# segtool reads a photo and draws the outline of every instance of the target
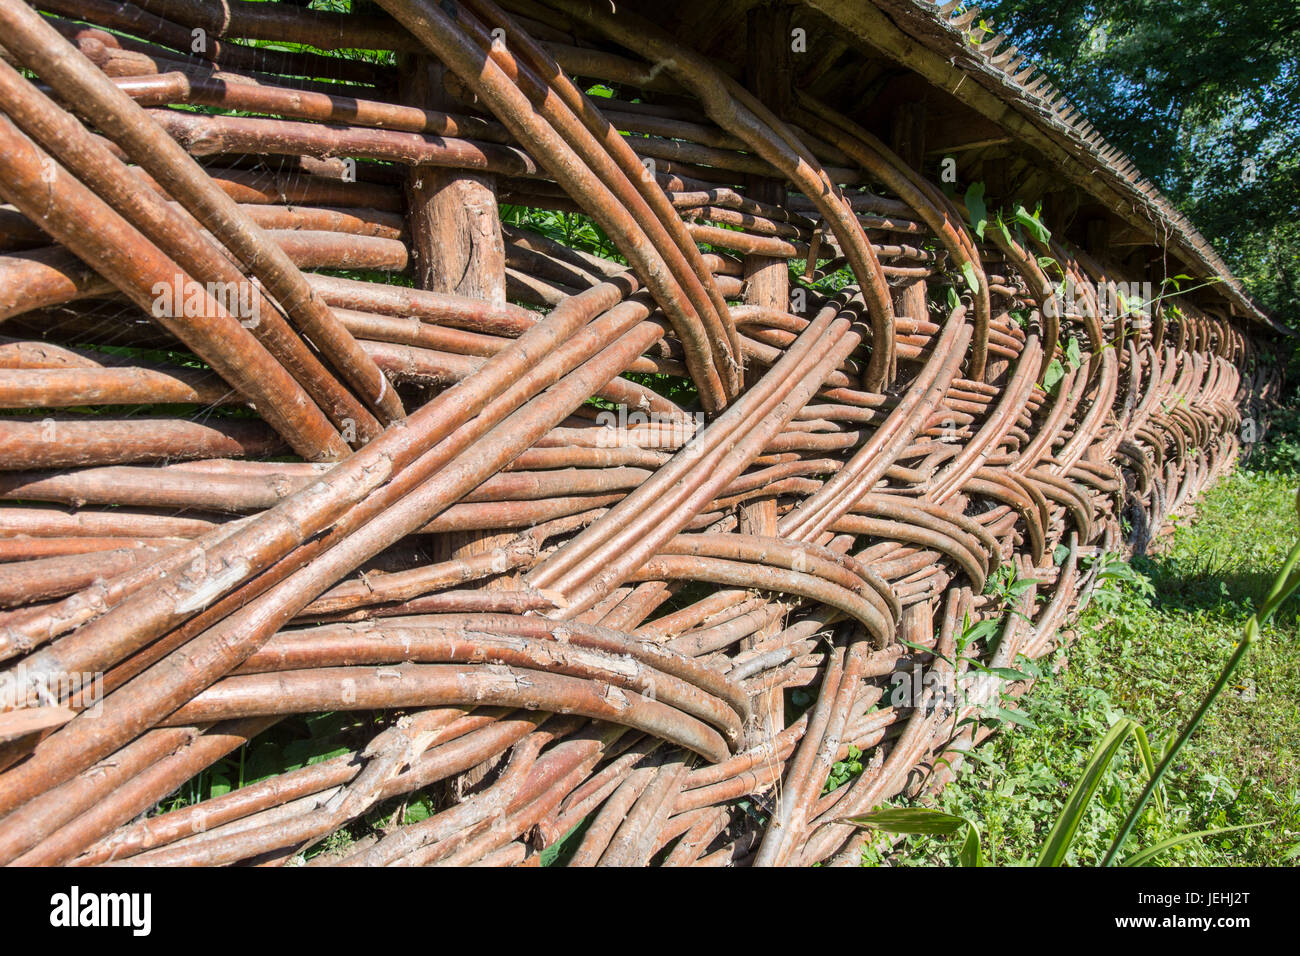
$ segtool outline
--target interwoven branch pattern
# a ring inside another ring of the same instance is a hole
[[[905,131],[888,144],[794,81],[777,90],[761,70],[743,81],[647,18],[583,0],[382,0],[367,14],[221,0],[0,0],[0,414],[0,861],[30,864],[217,864],[285,862],[421,792],[435,812],[314,858],[344,864],[532,864],[563,837],[571,864],[792,865],[855,860],[863,835],[841,821],[899,794],[934,791],[1027,683],[1013,669],[1052,650],[1107,553],[1144,541],[1236,460],[1239,428],[1279,387],[1265,344],[1208,299],[1179,294],[1053,235],[1033,217],[969,208],[925,174]],[[350,714],[339,752],[149,816],[149,810],[278,723]],[[829,788],[834,763],[861,751],[862,772]]]

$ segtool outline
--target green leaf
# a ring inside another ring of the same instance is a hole
[[[1081,350],[1077,338],[1071,337],[1068,342],[1065,351],[1068,364],[1071,369],[1081,368],[1082,362]]]
[[[1010,229],[1000,213],[996,216],[996,224],[1001,231],[1008,245],[1012,244],[1014,241]]]
[[[1022,205],[1018,205],[1014,213],[1015,221],[1041,243],[1046,244],[1050,241],[1051,233],[1040,219],[1037,212],[1031,213]]]
[[[1048,365],[1043,377],[1043,383],[1045,388],[1050,392],[1057,386],[1064,377],[1067,371],[1059,360],[1053,359]]]
[[[1012,681],[1017,681],[1030,679],[1028,675],[1017,669],[1006,667],[985,667],[984,670],[1005,680]]]
[[[978,294],[980,287],[978,278],[974,266],[971,262],[967,261],[962,263],[962,273],[968,285],[972,292]]]
[[[430,817],[433,812],[432,806],[426,799],[420,799],[410,804],[406,809],[403,820],[403,824],[412,824],[420,822]]]
[[[991,667],[975,660],[970,660],[969,665],[978,671],[992,675],[1008,681],[1017,681],[1030,679],[1030,675],[1009,667]]]
[[[1018,725],[1031,730],[1038,730],[1038,725],[1022,712],[998,706],[990,706],[985,709],[989,716],[1001,721]]]
[[[965,202],[971,226],[979,238],[983,239],[987,221],[987,209],[984,199],[986,188],[983,183],[974,183],[968,189],[965,196]]]
[[[979,834],[974,825],[970,824],[967,829],[966,836],[958,856],[959,864],[964,867],[983,867],[982,848]]]
[[[997,632],[999,621],[995,619],[987,619],[971,625],[968,618],[964,623],[964,627],[957,643],[959,650],[963,650],[968,646],[976,641],[994,636]]]
[[[878,810],[840,821],[864,827],[878,829],[886,832],[915,835],[952,835],[965,830],[965,837],[958,853],[958,861],[960,866],[979,867],[984,866],[980,834],[975,824],[967,818],[928,808],[902,808]]]
[[[954,834],[971,825],[966,818],[929,808],[900,808],[877,810],[841,821],[864,827],[868,827],[899,834],[942,835]]]
[[[540,855],[539,864],[543,867],[556,866],[563,857],[571,856],[572,850],[576,848],[575,838],[581,831],[585,831],[586,825],[590,822],[590,818],[583,818],[557,840],[543,849]]]
[[[210,798],[221,796],[231,792],[232,787],[227,777],[221,774],[213,774],[211,778],[210,789]]]
[[[901,638],[897,638],[897,643],[916,651],[929,654],[933,652],[933,648],[930,646],[907,640]]]

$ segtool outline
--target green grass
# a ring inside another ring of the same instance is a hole
[[[1221,481],[1149,556],[1132,560],[1136,580],[1116,582],[1072,624],[1076,639],[1021,704],[1037,728],[1007,727],[990,739],[931,804],[975,821],[982,828],[988,866],[1032,863],[1092,749],[1118,717],[1126,714],[1145,726],[1157,751],[1176,733],[1215,680],[1299,532],[1294,505],[1298,474],[1284,456],[1269,454],[1266,469],[1246,467]],[[1181,832],[1267,821],[1267,826],[1182,845],[1161,857],[1161,865],[1278,865],[1290,862],[1300,837],[1300,644],[1297,640],[1297,602],[1291,601],[1280,609],[1184,751],[1164,785],[1165,810],[1149,806],[1128,845],[1128,855]],[[1101,860],[1145,778],[1136,751],[1129,747],[1117,760],[1083,821],[1066,865],[1095,865]],[[956,842],[911,836],[890,853],[873,846],[863,856],[867,864],[918,865],[955,862]]]

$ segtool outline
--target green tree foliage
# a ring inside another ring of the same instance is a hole
[[[1217,248],[1257,298],[1283,322],[1300,326],[1300,39],[1300,0],[1014,0],[989,0],[981,5],[988,24],[1007,34],[1046,71],[1112,144],[1122,149],[1178,205]]]

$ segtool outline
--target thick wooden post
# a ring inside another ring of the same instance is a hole
[[[503,304],[505,300],[504,250],[494,177],[432,167],[412,167],[407,176],[408,223],[417,288],[452,293]],[[442,87],[442,66],[430,58],[415,55],[406,59],[401,75],[401,101],[430,109],[455,109]]]
[[[747,32],[747,76],[749,88],[779,116],[788,111],[793,97],[793,60],[791,44],[791,11],[790,7],[768,5],[748,11]],[[789,266],[786,259],[747,254],[744,258],[744,299],[746,303],[786,311],[790,310]],[[773,690],[754,703],[755,720],[749,734],[751,745],[769,739],[784,727],[783,694]],[[775,536],[777,532],[777,506],[774,498],[766,498],[740,506],[739,531],[744,534]],[[783,206],[787,203],[787,190],[784,181],[750,176],[747,185],[747,194],[758,201]],[[743,646],[750,647],[779,632],[778,622],[765,627],[743,642]],[[757,377],[751,369],[746,372],[746,385],[752,384]]]
[[[503,305],[505,301],[505,258],[494,177],[441,168],[413,166],[406,178],[407,219],[416,288],[455,294]],[[444,67],[431,57],[411,56],[403,59],[399,82],[400,102],[428,109],[455,110],[455,103],[442,86]],[[438,536],[434,560],[478,555],[514,538],[514,534],[484,535],[474,532],[452,532]]]
[[[905,163],[915,169],[920,169],[925,155],[925,134],[926,112],[925,104],[919,101],[902,104],[894,112],[891,135],[893,149]],[[922,321],[928,320],[927,284],[925,279],[917,279],[892,286],[895,315]],[[891,379],[896,377],[895,369],[891,374]]]

